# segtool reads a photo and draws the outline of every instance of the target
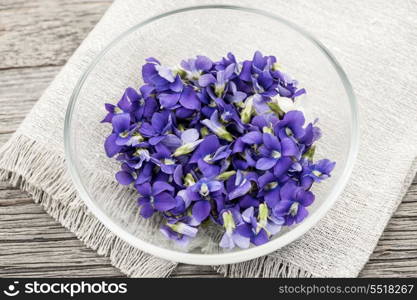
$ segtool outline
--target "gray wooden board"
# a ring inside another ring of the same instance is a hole
[[[71,54],[99,19],[110,4],[110,0],[96,0],[92,1],[76,0],[0,0],[0,146],[8,139]],[[0,182],[0,277],[22,276],[59,277],[100,276],[107,277],[124,276],[119,270],[111,266],[109,259],[98,255],[86,247],[71,233],[54,220],[32,201],[29,195]],[[416,177],[402,203],[388,225],[368,263],[360,275],[364,277],[417,277],[417,179]],[[174,277],[219,277],[210,267],[187,265],[180,265],[174,273]]]

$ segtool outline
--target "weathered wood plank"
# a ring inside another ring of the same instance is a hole
[[[124,276],[118,270],[110,265],[109,259],[98,255],[92,250],[85,247],[76,237],[45,213],[39,205],[33,203],[29,195],[13,188],[7,187],[4,183],[0,183],[0,277],[11,276],[45,276],[49,277],[58,276]]]
[[[112,1],[108,0],[97,1],[49,0],[27,1],[3,0],[0,7],[0,69],[16,68],[17,67],[63,65],[99,19]]]
[[[2,0],[0,6],[0,147],[17,127],[64,63],[100,17],[111,2],[110,0],[59,0],[35,0],[31,1],[17,0]],[[23,192],[0,183],[0,277],[13,276],[71,277],[84,276],[124,276],[120,271],[110,265],[109,259],[98,255],[92,250],[87,248],[71,233],[50,217]],[[360,275],[366,277],[417,277],[417,177],[399,208],[391,220],[368,263]],[[219,277],[210,267],[182,265],[174,272],[174,277]]]

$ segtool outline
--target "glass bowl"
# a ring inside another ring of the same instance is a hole
[[[306,31],[284,19],[271,13],[249,8],[218,5],[183,8],[150,18],[134,26],[116,38],[96,57],[77,83],[68,106],[65,123],[65,152],[71,175],[78,193],[91,211],[108,229],[131,245],[151,254],[168,260],[192,264],[215,265],[241,262],[268,254],[296,240],[319,221],[332,206],[342,191],[350,175],[358,147],[357,106],[351,86],[343,70],[327,49]],[[303,99],[305,115],[310,119],[320,118],[319,124],[324,134],[317,144],[316,158],[329,158],[337,162],[332,178],[314,186],[316,201],[309,209],[309,215],[304,221],[281,232],[266,244],[242,250],[225,251],[206,237],[197,238],[188,250],[179,248],[163,237],[157,226],[161,220],[157,217],[150,220],[139,217],[136,201],[138,196],[132,188],[117,184],[113,176],[120,166],[115,160],[106,157],[103,146],[105,138],[111,130],[109,124],[99,123],[105,115],[104,102],[116,103],[128,85],[137,88],[142,84],[140,68],[146,58],[153,56],[166,65],[176,66],[182,59],[204,54],[216,61],[231,51],[240,60],[251,59],[257,49],[265,55],[275,55],[286,72],[298,80],[308,93]]]

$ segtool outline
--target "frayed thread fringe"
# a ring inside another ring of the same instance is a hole
[[[274,278],[278,277],[285,278],[306,278],[313,277],[313,274],[297,266],[282,260],[278,257],[264,256],[256,259],[236,264],[215,266],[214,269],[225,277],[238,278]]]
[[[104,255],[109,257],[113,265],[129,276],[134,277],[168,277],[176,267],[176,263],[163,260],[145,253],[131,246],[116,236],[97,219],[91,215],[75,191],[68,173],[67,173],[64,159],[26,136],[16,134],[0,149],[0,180],[5,181],[16,187],[31,194],[35,202],[40,204],[46,212],[76,235],[87,246],[97,251],[99,255]]]

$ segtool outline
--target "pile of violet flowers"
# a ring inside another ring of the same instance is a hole
[[[328,178],[336,163],[326,160],[313,161],[315,142],[321,134],[315,122],[306,124],[303,112],[298,109],[298,96],[304,94],[306,90],[297,88],[297,82],[281,71],[275,56],[263,56],[258,50],[251,59],[239,63],[231,52],[219,61],[215,62],[204,56],[183,60],[180,67],[168,68],[154,58],[148,58],[142,68],[143,84],[139,89],[127,88],[117,105],[106,104],[107,114],[103,121],[112,123],[112,131],[105,141],[105,150],[109,158],[115,156],[122,168],[115,176],[121,185],[133,185],[139,194],[138,203],[142,217],[149,218],[155,213],[161,214],[165,221],[160,231],[168,238],[174,240],[184,246],[196,235],[201,226],[210,222],[219,225],[224,233],[219,245],[224,248],[248,248],[250,244],[259,245],[265,243],[282,228],[302,221],[308,214],[307,207],[313,203],[315,196],[310,190],[312,184]]]

